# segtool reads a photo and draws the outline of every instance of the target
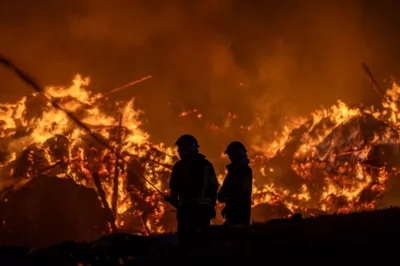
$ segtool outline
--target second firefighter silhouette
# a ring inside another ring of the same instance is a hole
[[[250,162],[247,157],[247,152],[245,146],[240,142],[235,141],[229,144],[225,152],[228,155],[231,162],[227,167],[228,173],[218,194],[218,202],[225,203],[225,207],[222,211],[222,215],[225,219],[225,224],[230,225],[249,225],[251,220],[251,205],[252,183],[252,170],[249,166]]]
[[[181,160],[174,164],[172,171],[170,182],[170,196],[166,196],[166,200],[177,207],[178,234],[180,243],[190,240],[197,235],[210,226],[211,219],[215,218],[215,209],[218,187],[218,182],[213,165],[197,150],[199,146],[196,138],[190,135],[182,135],[176,142]]]

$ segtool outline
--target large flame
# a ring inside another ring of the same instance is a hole
[[[333,213],[375,208],[377,197],[384,191],[388,178],[395,175],[397,165],[393,163],[379,163],[373,155],[384,147],[395,154],[397,150],[400,126],[397,100],[400,92],[400,88],[395,84],[387,92],[380,112],[372,108],[351,108],[341,101],[330,108],[316,111],[310,117],[293,119],[275,138],[273,142],[254,141],[250,155],[254,174],[253,205],[267,204],[287,209],[289,213],[300,212],[312,215],[320,212]],[[1,166],[0,190],[7,191],[17,189],[42,174],[71,179],[84,186],[95,188],[91,173],[98,172],[109,204],[111,207],[114,175],[117,161],[113,153],[98,144],[82,130],[70,121],[65,114],[55,109],[39,94],[33,94],[13,104],[6,103],[0,104],[0,162]],[[91,92],[87,87],[91,79],[76,75],[70,87],[47,87],[46,91],[63,107],[72,112],[98,136],[104,139],[135,167],[135,171],[118,161],[119,175],[117,226],[123,225],[125,216],[138,216],[148,232],[163,232],[164,228],[161,219],[168,208],[159,194],[135,172],[142,175],[162,191],[166,191],[171,167],[177,159],[176,152],[173,148],[151,142],[148,133],[141,128],[142,112],[134,108],[134,100],[118,102],[110,108],[105,105],[104,95]],[[202,114],[197,110],[183,112],[180,116],[195,115],[196,119],[202,119]],[[223,127],[229,127],[231,120],[238,117],[230,113]],[[245,128],[262,135],[256,124]],[[221,182],[224,175],[222,171],[218,176]],[[120,113],[122,117],[121,127],[118,120]],[[117,132],[123,134],[119,140]],[[212,124],[212,129],[219,128]]]

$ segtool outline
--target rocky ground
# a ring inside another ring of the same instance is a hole
[[[47,248],[35,250],[30,250],[20,247],[2,247],[0,251],[1,265],[143,265],[155,265],[175,263],[188,265],[195,264],[217,264],[257,263],[276,265],[301,264],[362,263],[386,265],[390,262],[395,263],[398,257],[398,251],[400,236],[400,207],[371,212],[355,213],[347,215],[322,216],[315,218],[302,219],[298,217],[285,220],[273,220],[263,224],[255,224],[247,228],[230,228],[219,226],[211,228],[209,233],[193,247],[176,247],[176,236],[172,234],[148,237],[125,234],[113,234],[92,242],[79,243],[67,242]]]

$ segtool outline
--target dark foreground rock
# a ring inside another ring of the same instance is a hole
[[[127,234],[115,234],[104,237],[94,242],[82,243],[67,242],[49,248],[30,251],[26,249],[17,247],[4,247],[0,249],[1,265],[152,265],[156,265],[176,263],[188,265],[194,264],[199,265],[239,263],[245,260],[249,263],[258,263],[274,265],[305,264],[323,264],[340,263],[345,265],[351,261],[357,263],[366,262],[383,265],[397,261],[400,236],[400,208],[392,208],[384,210],[344,215],[325,216],[307,219],[295,218],[283,220],[273,220],[263,224],[256,224],[246,228],[229,228],[221,226],[212,227],[209,232],[192,247],[176,247],[176,235],[165,235],[149,237],[135,236]]]

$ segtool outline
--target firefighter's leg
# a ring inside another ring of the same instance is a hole
[[[244,206],[243,209],[241,217],[242,217],[242,223],[245,225],[250,225],[251,223],[251,205],[249,204],[248,206]]]
[[[215,208],[213,208],[210,206],[206,205],[202,205],[199,209],[198,216],[198,226],[201,230],[202,232],[206,230],[210,227],[211,221],[211,220],[215,215]]]
[[[188,242],[188,232],[189,222],[187,212],[185,209],[180,208],[178,211],[177,216],[178,227],[177,229],[179,244],[180,245],[184,244]]]
[[[228,212],[226,216],[226,220],[224,224],[226,225],[233,226],[237,225],[241,223],[240,214],[237,209],[233,208],[231,208],[229,212]]]
[[[238,205],[240,206],[235,206],[235,208],[232,208],[227,214],[226,224],[233,225],[248,225],[250,224],[251,208],[246,207],[248,206],[244,206]]]
[[[181,209],[180,215],[180,226],[178,225],[180,228],[179,232],[180,238],[183,243],[188,244],[192,242],[195,238],[198,233],[198,229],[199,230],[197,225],[198,221],[198,211],[196,207],[192,206],[186,206]]]

